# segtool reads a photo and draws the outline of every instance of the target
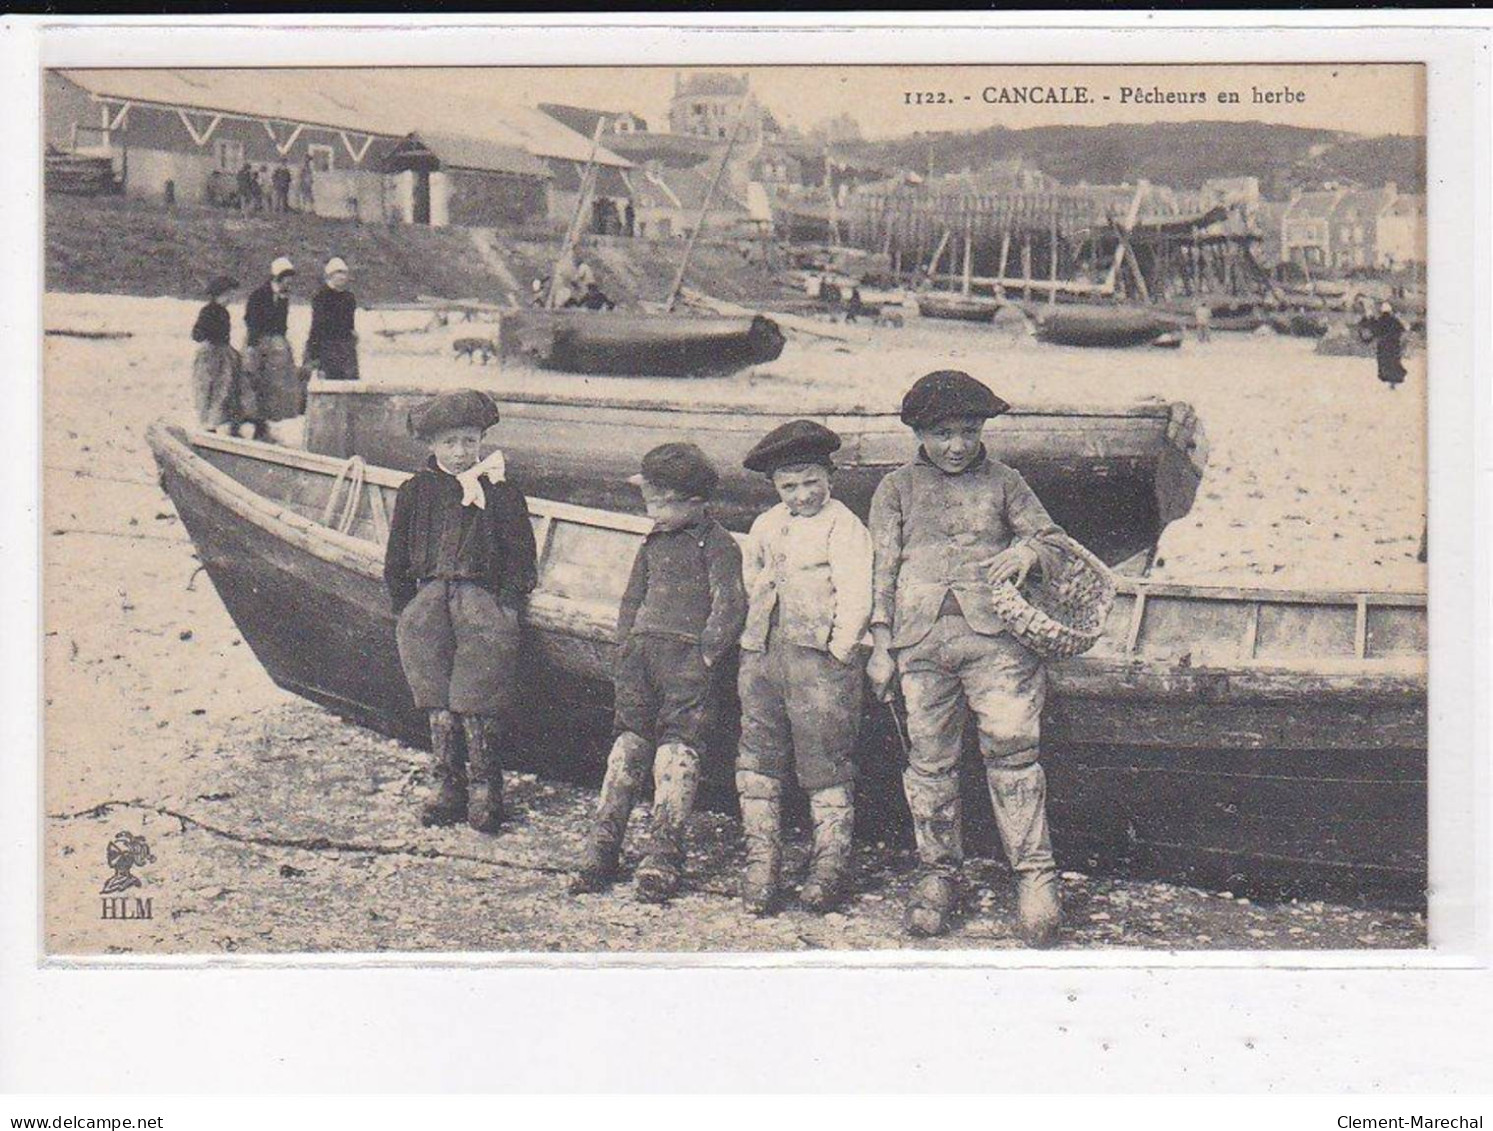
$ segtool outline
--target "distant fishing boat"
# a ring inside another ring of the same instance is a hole
[[[968,295],[951,292],[925,292],[918,295],[916,302],[921,317],[976,322],[990,322],[1004,305],[1003,301],[992,296]]]
[[[1056,851],[1062,866],[1122,870],[1245,893],[1282,896],[1357,895],[1423,907],[1427,855],[1426,613],[1424,595],[1269,591],[1167,585],[1124,577],[1102,639],[1086,656],[1052,664],[1042,738]],[[277,684],[360,724],[417,745],[427,742],[424,715],[413,707],[400,669],[381,568],[389,512],[403,472],[156,423],[147,434],[160,476],[217,591],[250,647]],[[530,499],[540,561],[539,584],[525,611],[524,709],[509,764],[569,780],[598,781],[609,741],[610,663],[617,606],[647,519]],[[883,710],[870,706],[862,752],[861,833],[906,835],[898,743]],[[729,806],[734,735],[728,726],[706,744],[704,798]],[[970,804],[971,841],[989,847],[992,831]],[[966,786],[972,793],[985,787],[971,742]]]
[[[1166,317],[1147,307],[1066,304],[1045,307],[1035,312],[1036,335],[1041,342],[1067,346],[1105,348],[1123,348],[1148,344],[1166,332],[1177,328],[1178,320],[1174,317]]]
[[[722,376],[778,358],[786,341],[776,322],[763,316],[721,317],[681,314],[534,308],[509,311],[501,316],[498,335],[499,352],[504,363],[586,375],[690,377]]]

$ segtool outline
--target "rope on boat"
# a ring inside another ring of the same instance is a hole
[[[366,481],[366,463],[360,456],[352,455],[342,464],[332,485],[321,519],[321,524],[332,528],[343,534],[349,533],[355,520]],[[337,510],[339,495],[344,482],[348,485],[346,496],[343,500],[341,513],[334,524],[333,517]]]

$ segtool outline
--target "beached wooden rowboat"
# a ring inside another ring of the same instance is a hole
[[[1005,303],[1001,300],[992,296],[968,295],[940,292],[927,292],[918,295],[916,302],[921,317],[976,322],[990,322]]]
[[[778,358],[784,346],[784,336],[776,324],[765,316],[720,317],[612,311],[519,309],[501,315],[497,343],[504,364],[591,375],[685,377],[723,375]]]
[[[1351,894],[1416,905],[1423,903],[1426,872],[1426,623],[1424,595],[1278,592],[1157,585],[1125,578],[1102,640],[1089,655],[1052,665],[1043,740],[1057,853],[1062,867],[1121,870],[1265,895]],[[147,434],[163,481],[218,592],[252,650],[278,684],[361,724],[419,745],[425,742],[424,718],[412,706],[399,667],[381,565],[387,519],[402,473],[263,444],[156,424]],[[540,583],[528,606],[523,677],[532,687],[512,762],[552,776],[597,781],[607,749],[610,657],[618,602],[646,519],[535,499],[530,504],[540,551]],[[862,758],[862,832],[906,833],[899,786],[900,754],[884,709],[870,705]],[[709,802],[729,805],[732,733],[714,735],[706,755]],[[976,823],[971,840],[988,843],[989,827]],[[981,788],[973,749],[968,787]],[[966,812],[978,823],[984,807],[970,803]]]
[[[1179,319],[1165,316],[1149,308],[1069,304],[1041,308],[1033,312],[1038,340],[1052,344],[1081,347],[1122,348],[1147,344],[1162,334],[1179,326]]]
[[[657,402],[631,397],[519,391],[503,388],[500,383],[485,386],[501,403],[502,419],[487,438],[503,451],[513,477],[535,494],[614,511],[641,513],[641,495],[627,483],[646,451],[660,443],[683,439],[698,443],[714,461],[723,478],[713,509],[728,527],[740,531],[777,499],[765,477],[743,470],[741,460],[762,435],[787,420],[808,416],[835,430],[844,439],[837,460],[836,494],[864,518],[881,475],[913,457],[917,445],[895,412],[827,411],[807,403],[775,409],[759,404]],[[1060,524],[1112,565],[1153,548],[1164,526],[1190,510],[1208,451],[1201,425],[1188,405],[1149,400],[1121,407],[1021,406],[989,423],[985,439],[995,456],[1020,470]],[[309,389],[305,443],[310,451],[344,458],[357,454],[370,463],[407,471],[423,466],[427,454],[406,429],[408,412],[440,391],[428,386],[314,380]]]

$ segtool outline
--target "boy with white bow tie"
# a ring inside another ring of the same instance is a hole
[[[430,445],[431,459],[398,490],[386,553],[385,577],[397,618],[396,638],[401,662],[416,706],[428,711],[438,793],[422,810],[423,824],[444,826],[464,819],[477,831],[495,833],[502,821],[502,774],[498,730],[513,707],[521,606],[537,582],[536,547],[524,494],[504,480],[499,453],[477,462],[482,435],[500,419],[496,404],[484,393],[467,390],[443,395],[409,413],[410,430]]]

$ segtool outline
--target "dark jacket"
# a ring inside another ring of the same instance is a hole
[[[462,487],[454,476],[440,469],[432,456],[426,467],[404,483],[397,493],[386,552],[384,575],[396,615],[413,599],[420,581],[435,578],[470,580],[483,584],[505,605],[516,608],[537,584],[536,546],[525,497],[513,484],[482,481],[486,507],[462,506]]]
[[[339,339],[352,339],[355,335],[354,326],[356,299],[352,291],[336,291],[324,285],[314,294],[311,305],[312,321],[304,355],[308,361],[314,361],[320,357],[320,346],[325,341]]]
[[[254,346],[260,338],[268,336],[285,336],[287,331],[289,302],[288,296],[283,298],[274,295],[271,282],[267,281],[249,294],[245,305],[244,318],[247,330],[246,344]]]
[[[213,300],[202,307],[191,332],[192,340],[198,342],[205,342],[216,345],[225,345],[229,344],[231,323],[228,309]]]
[[[746,620],[747,602],[742,577],[742,554],[733,536],[710,517],[675,531],[652,531],[639,549],[621,604],[616,638],[620,644],[633,634],[668,636],[697,642],[711,665],[737,643]]]

